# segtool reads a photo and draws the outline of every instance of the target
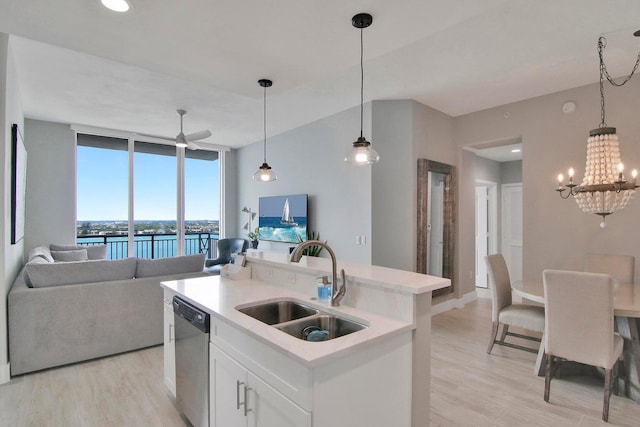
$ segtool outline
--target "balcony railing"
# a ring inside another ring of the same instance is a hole
[[[134,252],[131,256],[150,259],[172,257],[177,255],[177,238],[175,233],[163,233],[161,234],[134,234]],[[103,235],[78,235],[76,240],[78,245],[83,245],[87,246],[107,244],[107,255],[108,259],[122,259],[128,257],[128,236],[119,234],[107,234]],[[210,233],[186,233],[185,238],[185,254],[189,255],[201,253],[205,253],[206,258],[217,258],[217,245],[218,235]]]

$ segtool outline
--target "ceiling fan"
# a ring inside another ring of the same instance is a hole
[[[202,147],[195,142],[193,142],[210,137],[212,134],[210,130],[205,130],[187,135],[183,134],[183,116],[188,112],[182,109],[178,109],[177,112],[180,117],[180,133],[176,137],[175,141],[177,147],[185,147],[191,150],[196,150]]]

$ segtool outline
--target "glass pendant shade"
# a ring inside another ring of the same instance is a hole
[[[377,163],[379,160],[379,156],[377,152],[372,148],[370,143],[363,137],[359,137],[357,141],[353,143],[353,146],[349,153],[345,157],[345,161],[352,164],[361,166],[373,164]]]
[[[129,11],[130,7],[128,1],[124,0],[101,0],[101,3],[107,8],[113,11],[118,12],[125,12]]]
[[[276,181],[278,176],[273,172],[271,167],[265,162],[259,168],[253,175],[253,180],[260,182],[269,182]]]
[[[373,20],[372,16],[367,13],[359,13],[352,17],[352,24],[355,28],[360,29],[360,69],[361,73],[360,88],[360,135],[357,141],[353,142],[351,151],[344,158],[345,162],[360,166],[375,164],[379,161],[379,154],[371,147],[371,143],[363,136],[363,129],[364,79],[363,54],[363,29],[368,27],[372,24]]]
[[[266,101],[266,89],[272,86],[273,82],[268,79],[260,79],[258,82],[263,89],[263,100],[264,104],[263,113],[263,129],[264,133],[263,148],[264,159],[263,163],[253,175],[253,180],[259,182],[272,182],[277,180],[277,176],[267,162],[267,140],[266,125],[267,119],[266,114],[267,110]]]

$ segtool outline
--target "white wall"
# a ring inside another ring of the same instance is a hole
[[[600,217],[583,213],[572,199],[562,201],[555,190],[557,183],[555,176],[573,166],[580,181],[583,175],[586,156],[586,141],[590,129],[598,127],[600,120],[598,85],[589,85],[463,116],[454,119],[456,145],[460,148],[477,142],[503,140],[521,137],[526,148],[523,152],[522,176],[524,199],[524,266],[523,279],[540,279],[542,270],[549,268],[581,270],[586,252],[604,252],[630,254],[640,261],[640,246],[638,242],[637,219],[640,214],[640,200],[633,200],[625,210],[610,216],[606,230],[599,229]],[[640,168],[640,121],[637,113],[640,109],[640,79],[637,77],[621,88],[606,87],[607,119],[608,125],[617,127],[621,143],[621,155],[627,169]],[[564,114],[560,108],[569,99],[577,103],[577,110],[571,114]],[[461,209],[460,224],[472,223],[473,209]],[[474,253],[464,250],[459,261],[468,268]],[[461,190],[461,207],[467,207],[472,197]],[[461,181],[462,188],[471,186],[472,176],[465,174]],[[461,168],[465,169],[470,163],[469,156],[461,153]],[[471,291],[473,287],[465,285],[465,291]],[[503,114],[508,111],[508,118]]]
[[[76,176],[75,153],[75,136],[69,125],[28,119],[25,122],[25,146],[30,154],[27,176],[27,187],[25,237],[25,246],[27,250],[39,246],[47,246],[51,243],[60,244],[75,244],[76,228]],[[110,172],[105,170],[105,175]]]
[[[0,384],[9,380],[9,369],[7,323],[7,300],[6,296],[22,264],[24,248],[24,239],[13,245],[11,241],[11,127],[13,123],[17,123],[20,129],[24,132],[24,118],[14,59],[11,50],[11,40],[7,34],[0,33],[0,125],[2,129],[0,136],[0,143],[3,148],[0,152],[0,159],[3,165],[4,172],[0,178],[3,191],[2,216],[3,220],[0,224],[0,235],[2,239],[0,262],[0,366]]]
[[[371,186],[372,174],[370,166],[357,167],[344,162],[344,157],[359,135],[360,107],[356,107],[267,139],[267,161],[278,176],[278,180],[270,183],[254,182],[251,177],[263,161],[262,140],[237,150],[237,170],[238,196],[236,215],[238,219],[237,236],[246,237],[246,231],[241,229],[246,221],[246,215],[240,211],[245,206],[258,211],[258,197],[305,193],[309,195],[309,230],[320,232],[321,240],[327,240],[339,259],[352,262],[371,263]],[[268,250],[285,251],[296,244],[283,244],[261,241],[259,247]],[[364,134],[369,140],[371,133],[371,104],[365,104]],[[366,236],[367,245],[356,245],[355,235]]]

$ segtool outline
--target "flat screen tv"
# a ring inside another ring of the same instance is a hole
[[[259,238],[262,240],[279,242],[298,243],[297,235],[305,242],[307,234],[307,210],[308,194],[300,194],[294,195],[263,197],[259,197]]]

